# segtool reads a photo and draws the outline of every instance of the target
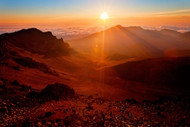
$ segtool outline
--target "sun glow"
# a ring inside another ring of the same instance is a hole
[[[101,19],[104,20],[108,19],[109,17],[107,13],[108,12],[103,12],[101,15]]]

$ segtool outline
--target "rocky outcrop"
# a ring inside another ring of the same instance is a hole
[[[25,29],[12,33],[8,33],[0,35],[0,41],[2,44],[5,43],[10,43],[16,46],[17,47],[22,48],[33,53],[37,53],[38,54],[43,55],[46,57],[52,57],[65,55],[69,55],[73,51],[67,43],[62,40],[64,39],[58,39],[54,36],[53,36],[51,32],[43,32],[35,28],[31,28],[29,29]]]
[[[58,83],[54,83],[56,84],[50,84],[39,92],[32,92],[27,95],[27,97],[34,99],[40,100],[42,102],[50,101],[54,100],[56,101],[61,100],[65,100],[71,98],[73,98],[75,95],[75,93],[73,89],[66,85]]]
[[[73,89],[66,85],[58,83],[54,83],[56,84],[51,84],[49,85],[40,92],[40,98],[44,99],[45,100],[55,100],[66,99],[74,97],[75,94]]]

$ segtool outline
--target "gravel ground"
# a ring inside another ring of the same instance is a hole
[[[34,90],[30,89],[31,90],[26,89],[18,92],[20,86],[8,87],[8,85],[4,86],[1,84],[0,112],[1,112],[0,122],[0,126],[4,127],[5,126],[40,126],[82,126],[84,127],[89,126],[93,126],[97,127],[106,126],[145,126],[190,126],[190,100],[180,97],[163,97],[158,100],[154,101],[148,101],[138,102],[133,99],[129,99],[118,101],[107,100],[100,98],[96,98],[92,96],[87,97],[82,95],[77,95],[73,98],[64,100],[61,99],[57,101],[52,100],[52,101],[41,102],[36,99],[32,99],[25,96],[30,92]]]

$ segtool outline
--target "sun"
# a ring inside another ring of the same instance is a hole
[[[101,17],[102,20],[105,20],[109,18],[108,14],[106,13],[108,12],[102,12]]]

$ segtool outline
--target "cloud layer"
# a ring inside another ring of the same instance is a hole
[[[70,26],[60,27],[42,26],[26,26],[22,25],[24,26],[0,26],[0,34],[13,32],[21,29],[25,29],[35,27],[45,32],[46,31],[50,31],[54,34],[53,35],[57,36],[57,38],[61,38],[61,36],[64,40],[68,40],[81,38],[90,34],[101,31],[103,29],[99,27],[95,27],[77,26]],[[157,27],[141,26],[145,29],[157,30],[166,29],[174,30],[180,32],[186,32],[190,31],[190,26],[185,27],[173,26],[163,26]]]

